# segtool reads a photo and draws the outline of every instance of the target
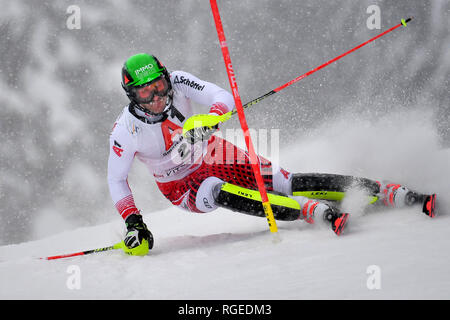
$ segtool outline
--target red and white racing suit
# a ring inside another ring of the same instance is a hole
[[[209,113],[221,115],[234,109],[234,100],[230,93],[214,84],[199,79],[191,74],[181,71],[175,71],[170,74],[173,91],[172,108],[164,120],[156,123],[147,123],[139,119],[130,112],[130,106],[125,107],[115,123],[110,136],[110,153],[108,161],[108,181],[111,197],[123,219],[138,211],[133,198],[132,192],[127,182],[128,174],[135,156],[144,163],[155,178],[158,186],[165,197],[175,205],[193,212],[208,212],[217,208],[212,193],[214,186],[223,181],[249,188],[256,189],[256,181],[246,152],[216,135],[207,141],[200,141],[191,146],[182,135],[182,128],[185,121],[194,114],[190,101],[210,107]],[[268,189],[290,194],[290,173],[274,165],[260,156],[261,171]]]

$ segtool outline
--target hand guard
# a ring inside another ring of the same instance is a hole
[[[185,136],[187,140],[191,145],[200,141],[205,141],[209,140],[214,133],[218,128],[218,123],[217,125],[210,127],[206,126],[202,127],[198,127],[190,130],[186,132]]]
[[[141,245],[146,239],[150,250],[153,246],[153,235],[148,229],[145,223],[143,222],[142,215],[138,214],[132,214],[126,219],[125,223],[128,230],[124,240],[125,245],[130,249],[135,248]]]
[[[201,114],[195,115],[187,119],[183,127],[183,134],[189,143],[193,144],[199,141],[204,140],[208,140],[214,133],[218,128],[219,124],[224,122],[228,120],[232,115],[232,111],[222,115],[210,114]]]

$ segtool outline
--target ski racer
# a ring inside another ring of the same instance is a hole
[[[212,133],[218,127],[198,126],[183,136],[182,129],[186,120],[194,114],[191,101],[209,107],[208,115],[212,117],[224,115],[234,109],[233,96],[227,91],[212,83],[202,80],[191,74],[183,71],[169,72],[154,55],[142,53],[131,56],[125,62],[122,69],[122,86],[130,100],[117,119],[110,135],[110,153],[108,161],[108,183],[112,199],[127,228],[124,243],[134,254],[145,255],[153,246],[153,237],[143,220],[142,214],[136,206],[127,179],[130,168],[135,157],[144,163],[153,175],[162,194],[174,205],[191,212],[201,213],[210,212],[220,207],[255,216],[265,217],[256,182],[247,152]],[[425,214],[434,218],[434,206],[436,195],[425,195],[414,192],[402,185],[343,175],[316,173],[291,173],[259,155],[261,172],[269,194],[269,199],[276,220],[291,221],[301,219],[308,223],[318,220],[328,223],[336,234],[341,235],[349,215],[341,212],[331,203],[342,200],[349,189],[356,187],[364,190],[370,198],[370,203],[380,203],[393,208],[421,204]]]

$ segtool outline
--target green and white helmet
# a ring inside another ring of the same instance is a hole
[[[138,89],[148,85],[161,79],[165,79],[167,83],[167,87],[165,91],[161,93],[155,93],[159,95],[167,95],[166,107],[162,113],[166,112],[170,107],[172,103],[173,92],[168,71],[155,56],[144,53],[140,53],[132,56],[125,61],[122,70],[122,86],[130,100],[134,103],[137,108],[147,113],[150,112],[139,104],[143,103],[147,103],[151,102],[153,95],[144,99],[138,96],[136,93]]]

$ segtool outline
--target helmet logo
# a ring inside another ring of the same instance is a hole
[[[124,73],[124,84],[126,84],[130,82],[130,81],[126,75]]]
[[[142,72],[146,70],[150,69],[154,67],[153,64],[149,63],[151,64],[148,64],[140,68],[135,70],[135,74],[138,75]]]

